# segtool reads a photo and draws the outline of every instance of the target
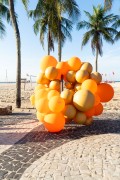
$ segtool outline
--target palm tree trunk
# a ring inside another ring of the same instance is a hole
[[[58,59],[60,63],[61,61],[61,56],[62,52],[61,45],[61,23],[59,19],[58,26]]]
[[[16,83],[16,107],[19,108],[21,107],[21,47],[20,34],[16,18],[15,14],[14,5],[14,0],[9,0],[10,16],[14,30],[16,39],[17,53],[17,68]]]
[[[95,66],[95,70],[97,73],[98,69],[98,48],[96,48],[96,55]]]
[[[48,55],[50,55],[50,31],[48,27]]]

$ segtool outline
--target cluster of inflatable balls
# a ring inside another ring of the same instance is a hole
[[[99,72],[92,72],[93,69],[91,64],[88,62],[83,62],[77,57],[73,57],[65,62],[59,62],[52,56],[45,56],[40,63],[40,72],[37,78],[37,85],[35,88],[34,93],[30,98],[31,104],[36,107],[37,113],[37,119],[44,124],[45,128],[50,132],[57,132],[61,131],[64,127],[65,123],[67,123],[73,120],[76,123],[84,125],[91,125],[93,121],[93,116],[97,116],[103,113],[103,105],[101,104],[111,100],[114,94],[114,90],[113,90],[112,86],[106,83],[101,83],[102,77]],[[64,82],[64,90],[60,92],[61,86],[61,78]]]

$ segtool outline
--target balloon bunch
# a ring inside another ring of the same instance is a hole
[[[73,57],[65,62],[59,62],[52,56],[46,56],[41,60],[40,67],[40,72],[37,78],[37,85],[35,88],[34,93],[30,98],[31,104],[36,107],[37,113],[37,119],[44,124],[45,128],[50,132],[57,132],[61,131],[64,127],[65,123],[69,122],[73,120],[78,124],[87,125],[91,125],[93,121],[93,116],[97,116],[103,113],[103,107],[102,103],[107,102],[111,100],[114,94],[114,90],[113,90],[112,86],[106,83],[101,83],[102,77],[100,73],[96,72],[92,72],[92,65],[87,62],[83,62],[77,57]],[[65,83],[65,89],[60,93],[61,81],[61,76]]]

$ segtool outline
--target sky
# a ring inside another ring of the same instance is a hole
[[[37,76],[40,70],[39,66],[41,58],[47,55],[47,42],[45,42],[45,46],[44,51],[41,45],[39,39],[39,34],[37,37],[34,33],[33,28],[34,23],[32,19],[28,19],[27,15],[23,6],[20,0],[17,0],[15,7],[15,9],[18,15],[19,26],[21,37],[21,65],[22,63],[21,70],[21,74],[22,78],[28,78],[26,74]],[[5,23],[6,27],[6,35],[4,39],[0,40],[0,82],[6,81],[6,70],[7,72],[8,81],[16,81],[16,42],[13,27]],[[103,76],[103,80],[120,80],[120,40],[113,45],[107,43],[103,40],[103,55],[101,58],[99,55],[98,70]],[[92,53],[91,47],[89,42],[82,50],[81,48],[81,44],[83,36],[86,30],[82,30],[78,31],[76,30],[76,26],[75,24],[71,33],[72,37],[72,41],[67,40],[63,48],[62,53],[62,62],[67,60],[74,56],[78,57],[83,61],[89,62],[94,66],[95,57]],[[75,0],[78,4],[80,9],[81,15],[78,21],[87,20],[84,14],[84,10],[92,13],[93,4],[95,7],[99,4],[103,4],[103,0]],[[119,15],[120,15],[120,0],[115,0],[112,9],[109,13],[113,13]],[[29,9],[34,9],[38,0],[32,0],[29,5]],[[57,43],[55,45],[55,51],[50,54],[58,59]],[[113,74],[114,71],[114,76]]]

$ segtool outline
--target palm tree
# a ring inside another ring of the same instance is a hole
[[[35,20],[34,28],[34,32],[37,34],[39,31],[40,33],[40,40],[43,47],[44,47],[44,42],[45,34],[47,34],[48,40],[48,54],[50,54],[50,50],[54,50],[54,41],[57,41],[58,43],[58,53],[59,61],[61,61],[61,50],[64,43],[67,37],[71,40],[72,37],[71,36],[70,32],[72,29],[72,21],[64,17],[65,14],[74,19],[79,15],[79,10],[77,5],[75,1],[73,0],[55,0],[57,1],[51,0],[52,1],[47,0],[45,1],[39,0],[35,10],[31,11],[30,11],[29,15]]]
[[[9,9],[3,4],[2,3],[0,0],[0,38],[2,38],[5,34],[5,26],[3,22],[4,19],[8,21],[6,22],[10,22],[10,18]]]
[[[116,29],[120,27],[120,16],[118,16],[118,18],[112,26]],[[120,40],[120,32],[119,30],[115,37],[115,41],[116,41]]]
[[[62,45],[63,45],[62,41],[63,35],[64,37],[64,32],[62,30],[62,20],[65,14],[68,15],[68,19],[71,19],[73,23],[79,16],[80,12],[77,4],[75,0],[56,0],[54,3],[56,7],[57,11],[57,15],[58,27],[58,36],[57,34],[58,40],[57,38],[58,44],[58,57],[59,61],[61,61],[62,49]],[[69,35],[71,34],[66,32],[68,35],[68,37],[70,37]],[[71,25],[69,24],[70,29],[71,31]]]
[[[104,5],[105,9],[108,9],[106,10],[111,9],[113,1],[114,0],[104,0]]]
[[[0,4],[4,6],[4,11],[5,9],[5,8],[9,8],[10,20],[11,18],[12,25],[14,29],[16,39],[17,57],[17,68],[16,83],[16,107],[19,108],[21,107],[21,44],[20,33],[17,20],[17,15],[16,15],[14,6],[15,0],[0,0]],[[23,3],[26,9],[27,9],[27,5],[29,0],[22,0]],[[4,33],[4,26],[1,27],[3,27],[2,29],[2,33]],[[2,22],[0,17],[1,24],[2,26]]]
[[[112,26],[111,28],[111,23],[112,23],[116,20],[117,16],[112,15],[114,14],[108,14],[107,16],[107,13],[100,5],[96,7],[93,6],[93,13],[92,15],[88,12],[85,11],[85,13],[88,19],[88,21],[83,21],[78,23],[77,28],[79,30],[83,28],[86,28],[88,31],[84,34],[82,42],[82,47],[86,45],[90,39],[91,41],[91,46],[93,53],[96,51],[95,70],[97,71],[98,69],[98,55],[102,56],[103,52],[102,50],[103,42],[103,38],[106,42],[114,44],[114,35],[116,35],[117,31]]]

